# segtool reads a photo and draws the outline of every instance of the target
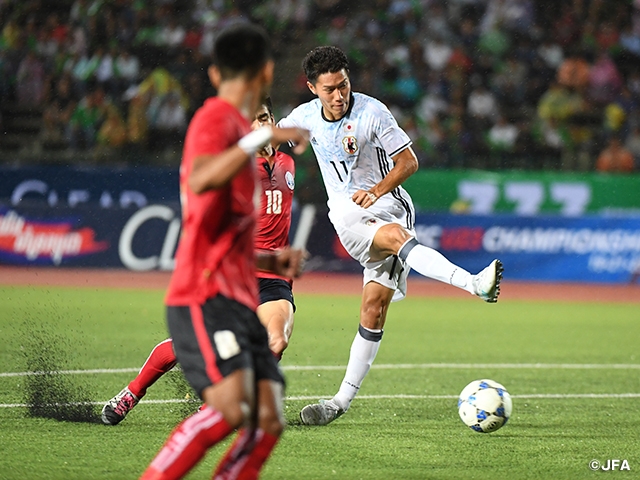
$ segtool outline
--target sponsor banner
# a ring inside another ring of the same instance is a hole
[[[126,268],[140,271],[157,269],[170,270],[174,268],[174,256],[180,232],[179,203],[169,204],[153,204],[136,210],[108,209],[87,206],[77,207],[25,207],[13,208],[0,206],[0,263],[25,265],[112,268]]]
[[[521,217],[513,215],[484,216],[440,214],[418,214],[416,232],[420,242],[439,251],[452,261],[473,273],[480,271],[494,258],[500,258],[505,266],[505,279],[552,281],[626,283],[636,272],[640,274],[640,218],[614,218],[592,217],[569,218],[551,217]],[[168,204],[151,204],[139,209],[104,209],[96,206],[56,207],[21,206],[17,208],[0,205],[0,263],[62,267],[73,266],[124,268],[140,271],[173,269],[175,252],[180,234],[180,215],[179,202]],[[294,208],[291,234],[292,240],[303,237],[310,253],[307,269],[324,271],[361,272],[360,264],[351,259],[338,240],[324,208],[313,209],[312,216],[301,221],[300,209]]]
[[[103,209],[140,208],[153,203],[179,202],[178,170],[169,168],[135,167],[121,168],[48,166],[50,167],[24,167],[18,168],[0,167],[0,202],[15,207],[19,206],[70,207],[95,206]]]
[[[522,216],[549,215],[576,217],[592,214],[604,216],[640,216],[640,174],[620,174],[510,171],[496,172],[465,170],[431,170],[417,172],[403,184],[413,198],[417,210],[424,212],[464,212],[470,214],[484,215],[508,213]],[[43,167],[0,167],[0,202],[14,207],[29,205],[65,207],[97,206],[104,209],[138,208],[157,203],[179,202],[178,168],[138,167],[89,167],[47,166]]]
[[[505,266],[505,279],[582,282],[629,282],[635,272],[640,273],[640,218],[614,218],[592,217],[571,218],[545,217],[521,217],[510,215],[472,216],[441,214],[428,215],[422,214],[417,217],[416,231],[420,242],[440,251],[453,262],[474,273],[482,269],[494,258],[500,258]]]
[[[592,173],[503,171],[497,172],[466,170],[431,170],[419,171],[402,184],[411,195],[418,211],[427,212],[462,212],[481,215],[488,215],[496,213],[510,213],[523,216],[544,215],[556,215],[570,217],[579,217],[589,213],[604,216],[640,216],[640,174],[614,174]]]
[[[0,204],[0,264],[29,265],[63,267],[125,268],[138,271],[158,270],[173,270],[174,258],[180,234],[180,207],[178,202],[167,204],[151,204],[138,209],[104,209],[98,206],[23,206],[13,207]],[[309,268],[320,270],[345,271],[359,271],[359,265],[349,257],[340,244],[326,216],[326,210],[313,208],[312,217],[301,223],[300,209],[295,206],[293,213],[291,233],[292,241],[301,236],[312,254],[308,264]]]

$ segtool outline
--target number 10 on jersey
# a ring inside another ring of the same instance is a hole
[[[264,190],[267,198],[266,209],[265,214],[282,214],[282,192],[279,190]]]

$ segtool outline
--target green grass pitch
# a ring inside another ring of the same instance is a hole
[[[346,296],[297,295],[296,328],[282,363],[288,383],[285,409],[288,428],[263,473],[265,479],[597,479],[605,472],[590,471],[589,461],[626,460],[630,470],[618,472],[615,477],[633,478],[640,472],[640,349],[640,309],[637,304],[614,304],[506,301],[491,306],[477,300],[410,298],[391,307],[378,359],[348,413],[328,427],[306,427],[299,424],[298,411],[307,403],[336,393],[358,323],[359,297]],[[116,427],[28,417],[23,390],[28,377],[12,374],[25,371],[30,354],[52,347],[46,342],[64,339],[57,347],[60,368],[80,371],[64,377],[100,403],[110,398],[133,378],[133,371],[109,371],[141,366],[152,347],[166,336],[162,291],[2,287],[0,295],[0,479],[135,479],[141,474],[173,428],[193,405],[160,402],[185,398],[175,377],[162,378],[123,423]],[[475,434],[458,419],[455,397],[469,381],[489,377],[504,384],[514,398],[514,413],[508,425],[493,434]],[[187,478],[208,479],[228,441],[214,449]],[[103,373],[85,373],[90,369],[104,369]]]

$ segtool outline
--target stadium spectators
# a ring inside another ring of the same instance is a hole
[[[40,106],[44,98],[45,90],[45,68],[43,63],[34,50],[30,50],[24,59],[20,62],[16,77],[16,82],[17,98],[19,105],[26,107],[35,107]]]
[[[96,88],[88,92],[80,101],[74,110],[67,126],[67,139],[72,150],[88,149],[95,146],[97,133],[106,117],[107,109],[107,103],[104,92],[101,88]]]
[[[138,57],[132,55],[128,49],[124,48],[119,53],[115,61],[114,69],[115,71],[118,85],[117,89],[120,91],[125,91],[137,83],[140,77],[140,63]]]
[[[207,83],[206,68],[216,32],[225,25],[248,20],[262,22],[274,36],[276,54],[291,53],[291,45],[305,42],[332,43],[344,48],[352,61],[352,76],[356,88],[382,99],[407,126],[426,166],[448,167],[483,166],[490,153],[486,140],[499,117],[508,118],[519,131],[515,149],[508,154],[523,159],[512,163],[528,169],[557,164],[543,160],[548,156],[570,158],[579,152],[586,158],[581,162],[564,161],[563,168],[593,168],[608,135],[615,134],[624,140],[640,121],[640,2],[501,0],[440,0],[420,1],[394,0],[268,0],[264,2],[193,0],[178,1],[124,0],[45,2],[41,0],[6,0],[0,6],[0,105],[18,105],[43,112],[41,138],[57,137],[60,126],[57,111],[64,110],[68,100],[54,99],[51,93],[63,75],[71,79],[71,93],[76,102],[100,84],[107,99],[128,127],[128,143],[146,149],[149,132],[139,111],[159,106],[152,98],[138,98],[139,85],[158,67],[164,67],[184,88],[180,102],[188,119],[207,96],[213,93]],[[305,83],[296,70],[279,88],[297,98],[289,98],[292,103],[307,101]],[[10,113],[2,111],[6,126]]]
[[[612,136],[607,147],[600,153],[596,163],[596,170],[602,172],[625,173],[631,173],[634,169],[634,159],[632,153],[621,145],[620,139],[616,136]]]

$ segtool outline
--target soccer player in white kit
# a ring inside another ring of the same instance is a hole
[[[310,142],[318,162],[328,196],[329,217],[342,243],[351,256],[360,262],[364,269],[364,275],[359,328],[352,345],[345,376],[337,394],[331,399],[304,407],[300,413],[302,423],[309,425],[326,425],[347,411],[371,366],[379,348],[388,309],[391,302],[405,298],[408,270],[413,269],[422,275],[456,286],[492,303],[497,301],[502,273],[502,263],[496,259],[479,274],[473,275],[450,262],[435,250],[418,243],[414,228],[415,212],[412,200],[401,184],[418,169],[418,161],[411,147],[412,142],[385,105],[374,98],[351,90],[348,59],[339,48],[323,45],[309,52],[303,62],[308,87],[318,98],[299,106],[278,123],[278,127],[299,127],[310,131]]]

